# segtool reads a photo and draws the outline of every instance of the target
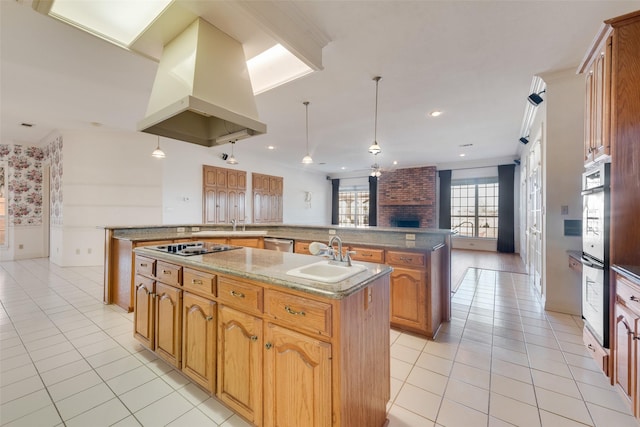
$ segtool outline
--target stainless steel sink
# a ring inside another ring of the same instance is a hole
[[[203,231],[195,232],[191,233],[192,236],[201,237],[215,237],[219,236],[232,237],[242,237],[261,236],[265,236],[268,232],[265,230],[248,230],[244,231],[240,230],[235,231],[231,230],[213,230],[211,231]]]
[[[332,283],[341,281],[368,269],[364,265],[358,264],[352,264],[351,266],[334,264],[329,260],[324,260],[319,262],[318,262],[293,269],[286,272],[287,275],[321,282]]]

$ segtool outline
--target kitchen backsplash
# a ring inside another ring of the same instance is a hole
[[[50,193],[51,203],[51,213],[50,220],[52,225],[62,225],[62,137],[60,136],[44,147],[0,144],[0,161],[7,161],[7,184],[8,210],[9,224],[14,226],[29,225],[42,225],[43,194],[43,164],[49,162],[51,166],[51,189]]]

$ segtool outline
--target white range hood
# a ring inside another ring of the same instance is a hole
[[[199,17],[180,34],[165,46],[160,61],[145,118],[138,123],[138,130],[144,132],[210,147],[265,133],[266,125],[259,121],[251,83],[242,44]]]

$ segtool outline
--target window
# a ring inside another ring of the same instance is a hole
[[[339,225],[344,226],[355,226],[353,227],[366,226],[369,224],[369,190],[356,189],[344,190],[339,190]]]
[[[451,228],[457,230],[461,236],[488,238],[497,238],[498,216],[498,185],[497,178],[490,178],[486,179],[458,180],[452,181],[451,190]]]

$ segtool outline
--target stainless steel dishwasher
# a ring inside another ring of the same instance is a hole
[[[294,241],[289,239],[265,238],[264,241],[264,245],[265,249],[278,251],[283,252],[293,252],[294,245]]]

